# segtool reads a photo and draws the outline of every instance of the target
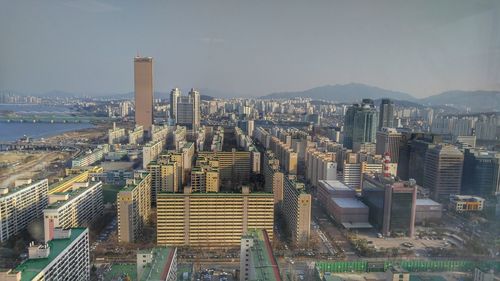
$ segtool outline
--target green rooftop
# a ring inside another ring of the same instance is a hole
[[[256,230],[254,229],[249,231],[248,235],[243,236],[243,239],[248,238],[253,238],[253,245],[251,248],[253,263],[255,269],[256,275],[256,280],[269,281],[279,281],[282,279],[277,279],[275,273],[277,271],[279,276],[279,269],[272,251],[270,244],[266,246],[266,240],[262,230]]]
[[[121,280],[121,277],[127,276],[132,280],[137,280],[137,269],[136,264],[113,264],[109,272],[105,273],[104,278],[103,280],[106,281]]]
[[[137,251],[137,255],[142,253],[147,254],[153,253],[154,257],[152,263],[147,264],[144,268],[141,279],[137,281],[158,280],[162,280],[162,275],[163,271],[166,266],[170,267],[172,261],[173,255],[173,249],[166,247],[157,247],[150,250]]]
[[[48,242],[50,249],[50,253],[47,258],[29,259],[24,262],[17,267],[14,271],[21,272],[21,281],[26,281],[31,280],[51,263],[54,259],[60,255],[62,251],[66,248],[81,235],[88,229],[85,228],[72,228],[70,237],[66,239],[55,239]]]

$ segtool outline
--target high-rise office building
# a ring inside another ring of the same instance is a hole
[[[500,193],[500,153],[492,151],[485,151],[470,149],[465,149],[464,154],[464,161],[462,183],[462,192],[466,194],[483,196],[484,197],[489,197]]]
[[[135,123],[142,126],[149,136],[153,122],[153,57],[134,57],[134,76],[135,98]]]
[[[39,281],[46,280],[90,280],[90,262],[89,233],[87,228],[59,229],[55,229],[53,239],[46,244],[38,245],[31,244],[28,249],[28,259],[24,261],[14,269],[6,272],[0,272],[0,280],[4,281],[35,280]]]
[[[175,88],[171,90],[170,95],[170,108],[169,117],[174,120],[174,123],[176,123],[177,107],[178,98],[181,96],[181,92],[179,88]]]
[[[29,224],[38,218],[42,217],[43,211],[46,207],[48,203],[48,179],[33,182],[30,180],[17,180],[14,187],[10,188],[0,188],[0,242],[4,242],[10,237],[19,233],[23,230],[27,228]]]
[[[117,199],[118,234],[118,242],[136,242],[142,232],[144,226],[147,222],[149,218],[151,210],[151,175],[148,173],[141,173],[139,172],[135,174],[133,179],[128,179],[125,187],[118,192]]]
[[[344,127],[344,146],[352,150],[354,143],[364,143],[375,142],[378,119],[378,113],[373,104],[373,100],[364,98],[361,104],[355,104],[348,109],[346,113]]]
[[[407,181],[397,181],[390,177],[385,177],[381,174],[374,175],[364,175],[363,179],[362,196],[364,202],[369,208],[369,219],[371,224],[380,230],[384,236],[397,232],[403,233],[410,237],[414,236],[415,231],[417,189],[417,185],[413,180]]]
[[[54,235],[54,229],[59,228],[71,228],[75,227],[88,226],[103,214],[103,205],[102,182],[87,182],[83,183],[74,184],[74,190],[61,193],[52,194],[48,196],[49,204],[43,212],[44,223],[45,241],[49,241],[53,239]]]
[[[194,121],[193,116],[194,118],[193,109],[194,109],[192,100],[190,96],[181,96],[177,98],[177,103],[176,124],[178,125],[185,126],[191,128],[192,128],[193,123]]]
[[[408,180],[411,178],[416,180],[417,184],[423,185],[424,177],[424,165],[427,151],[435,146],[443,140],[441,135],[418,133],[403,133],[400,144],[400,148],[397,172],[398,177],[404,180]]]
[[[189,96],[191,97],[193,109],[192,112],[193,112],[192,129],[196,131],[200,126],[201,120],[200,105],[201,107],[200,93],[192,88],[190,92],[189,91]]]
[[[377,133],[376,138],[376,154],[383,155],[388,152],[392,163],[397,163],[399,158],[400,140],[401,142],[402,137],[401,133],[399,133],[393,128],[382,127]]]
[[[449,196],[460,194],[464,157],[463,153],[454,146],[445,144],[441,144],[432,148],[427,151],[425,161],[423,186],[429,190],[433,200],[448,200]]]
[[[383,127],[394,128],[394,103],[392,100],[388,99],[382,99],[381,101],[379,117],[378,128],[379,130],[383,128]]]
[[[245,234],[251,229],[265,229],[272,240],[274,220],[274,199],[272,193],[250,193],[249,187],[244,186],[241,193],[210,193],[192,192],[190,187],[184,188],[184,193],[159,193],[157,199],[157,243],[161,246],[167,246],[172,245],[214,248],[232,247],[240,244],[241,236]]]

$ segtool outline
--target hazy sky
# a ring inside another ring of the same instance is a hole
[[[399,0],[389,1],[375,0],[315,1],[272,0],[128,1],[83,0],[73,1],[51,0],[0,0],[0,89],[34,93],[58,90],[92,94],[129,92],[133,90],[133,57],[137,54],[154,57],[155,90],[165,92],[176,86],[214,89],[240,96],[247,95],[257,96],[277,91],[300,90],[327,84],[358,82],[409,93],[421,97],[452,89],[500,89],[500,1],[446,0]]]

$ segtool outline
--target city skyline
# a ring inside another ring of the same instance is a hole
[[[47,1],[42,4],[28,1],[5,3],[0,15],[0,35],[5,42],[0,53],[0,83],[2,89],[35,94],[58,90],[90,95],[124,93],[132,91],[133,69],[130,65],[130,58],[137,54],[155,57],[154,91],[165,92],[180,85],[217,91],[229,96],[262,96],[273,92],[301,90],[331,84],[363,83],[423,97],[449,90],[500,90],[499,80],[498,45],[500,39],[497,22],[500,3],[493,1],[483,1],[479,3],[448,1],[436,6],[432,3],[392,3],[384,0],[376,5],[368,2],[316,2],[309,5],[277,1],[269,3],[234,2],[221,5],[185,2],[175,4],[158,2],[145,6],[113,1]],[[147,16],[145,21],[127,20],[136,13],[137,19]],[[107,62],[95,68],[91,61]],[[279,20],[274,16],[279,13]]]

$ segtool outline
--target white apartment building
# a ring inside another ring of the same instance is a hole
[[[97,218],[103,214],[103,205],[102,182],[87,182],[85,183],[77,183],[73,185],[73,190],[67,192],[51,194],[48,199],[49,204],[43,212],[44,220],[44,233],[45,241],[49,241],[53,239],[54,233],[54,229],[59,228],[70,228],[74,227],[85,226],[93,222]]]
[[[15,187],[11,188],[0,188],[0,242],[4,242],[10,237],[17,234],[28,226],[34,220],[42,216],[43,210],[48,205],[48,179],[33,182],[30,180],[19,180],[15,182]]]
[[[54,239],[45,244],[39,245],[31,245],[28,250],[29,254],[29,258],[14,269],[6,272],[0,272],[0,280],[5,281],[31,280],[34,281],[57,280],[90,280],[89,232],[87,228],[74,228],[72,229],[56,229],[54,232]]]

